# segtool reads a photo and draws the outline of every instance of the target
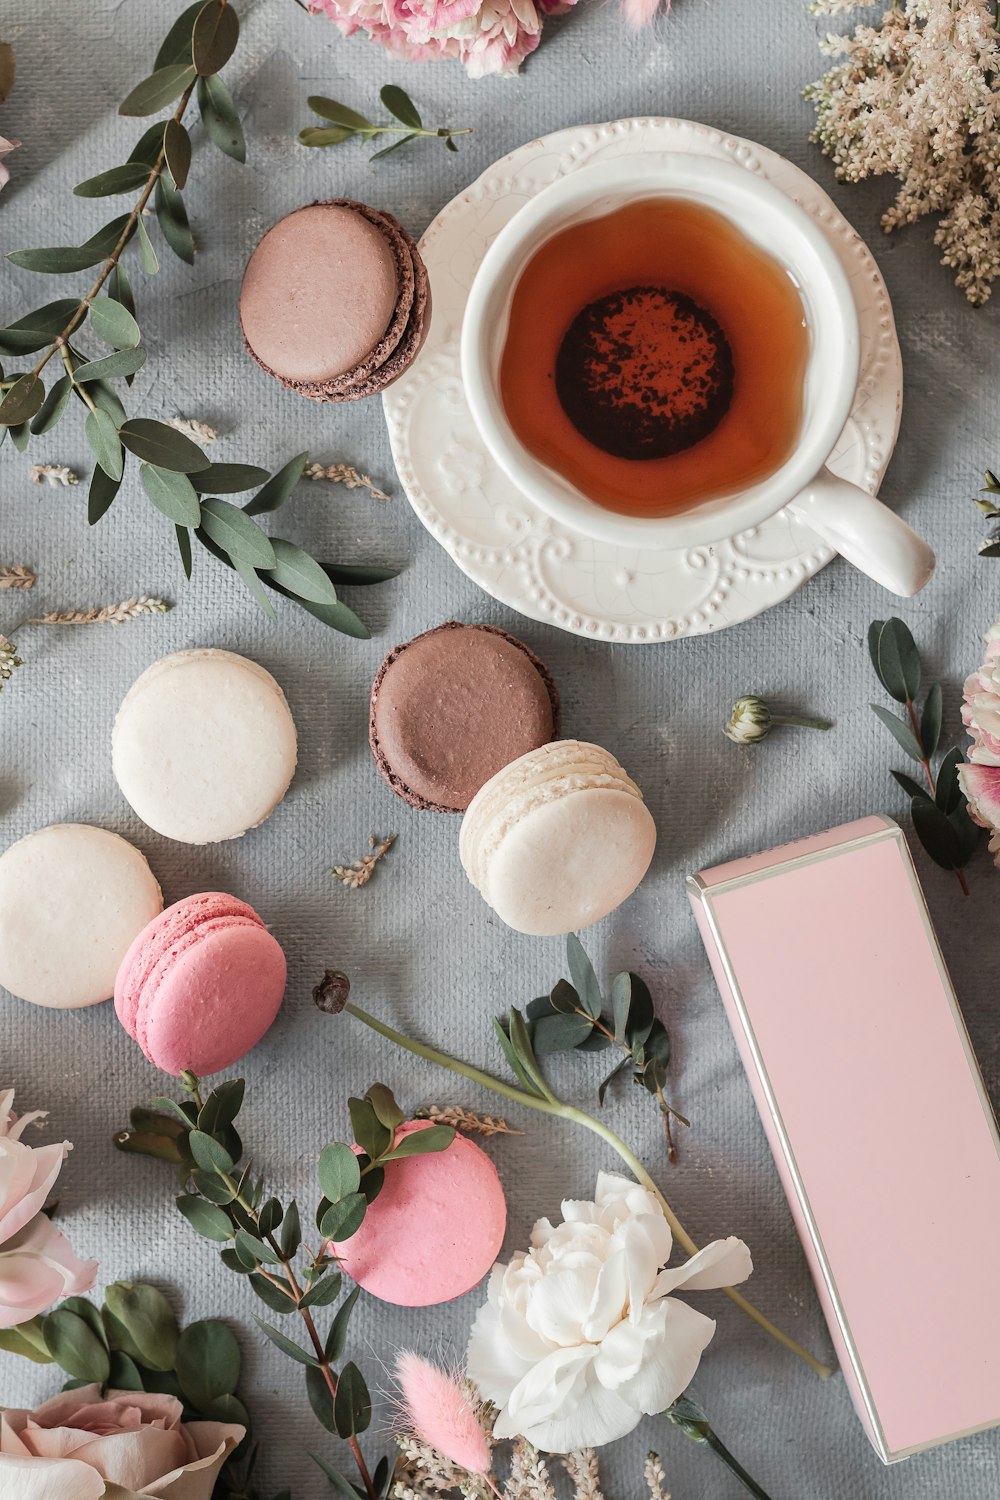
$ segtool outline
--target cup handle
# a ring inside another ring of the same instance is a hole
[[[815,479],[789,506],[807,525],[854,566],[893,593],[905,597],[915,595],[929,580],[935,568],[935,555],[925,541],[893,512],[874,496],[823,468]]]

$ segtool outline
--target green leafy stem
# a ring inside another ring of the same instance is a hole
[[[265,1337],[285,1355],[303,1367],[308,1404],[323,1428],[347,1442],[368,1500],[383,1500],[392,1474],[387,1455],[371,1470],[358,1440],[371,1424],[372,1400],[362,1372],[352,1360],[344,1361],[349,1323],[361,1289],[357,1286],[340,1302],[324,1340],[314,1314],[340,1300],[344,1282],[328,1243],[349,1240],[361,1226],[368,1208],[382,1188],[387,1163],[447,1149],[455,1138],[454,1128],[437,1125],[401,1135],[404,1117],[389,1089],[377,1083],[361,1098],[350,1098],[348,1105],[357,1152],[347,1142],[332,1142],[319,1154],[318,1175],[322,1195],[315,1216],[321,1247],[317,1252],[304,1245],[299,1206],[265,1195],[263,1178],[255,1177],[252,1160],[243,1164],[243,1144],[234,1125],[246,1096],[243,1080],[226,1080],[204,1098],[196,1075],[185,1073],[181,1080],[187,1097],[179,1103],[165,1096],[131,1112],[131,1127],[114,1138],[119,1150],[158,1158],[178,1165],[182,1190],[176,1205],[192,1229],[205,1240],[226,1246],[219,1252],[225,1268],[246,1278],[255,1295],[273,1313],[300,1317],[308,1340],[305,1347],[266,1319],[254,1318]],[[357,1490],[327,1458],[313,1454],[314,1461],[342,1494],[356,1500]]]
[[[510,1011],[509,1031],[496,1021],[496,1033],[507,1060],[520,1086],[513,1085],[427,1044],[416,1042],[350,1002],[342,1008],[357,1020],[396,1045],[513,1102],[551,1117],[559,1118],[592,1132],[616,1153],[636,1179],[656,1197],[675,1238],[688,1254],[695,1254],[697,1247],[648,1171],[626,1142],[601,1120],[583,1110],[560,1100],[546,1081],[533,1048],[525,1015],[515,1008]],[[834,1371],[779,1328],[735,1288],[725,1288],[725,1294],[761,1328],[807,1364],[817,1374],[826,1379]]]
[[[131,211],[112,220],[81,246],[56,246],[10,252],[7,260],[38,274],[61,275],[101,266],[87,294],[51,301],[0,330],[0,356],[40,355],[30,369],[6,373],[0,367],[0,442],[8,432],[19,451],[61,421],[73,396],[86,408],[84,434],[96,461],[89,489],[88,520],[93,526],[110,510],[122,486],[128,459],[138,460],[140,481],[151,504],[172,523],[185,575],[192,576],[192,535],[208,553],[235,571],[266,615],[273,617],[272,593],[287,598],[330,627],[353,637],[368,638],[368,629],[338,595],[337,586],[381,582],[395,575],[394,569],[322,564],[289,540],[269,537],[254,517],[281,507],[302,475],[308,455],[299,455],[274,474],[250,464],[212,464],[196,442],[167,423],[128,415],[114,383],[130,384],[146,362],[131,281],[122,256],[135,241],[144,273],[156,275],[160,263],[144,219],[151,199],[166,246],[187,264],[194,260],[194,241],[182,196],[192,159],[191,137],[182,121],[195,95],[208,138],[226,155],[242,163],[246,155],[243,133],[230,93],[219,75],[239,39],[239,20],[229,0],[197,0],[179,16],[157,54],[153,73],[132,90],[118,109],[122,116],[144,118],[175,104],[174,113],[145,130],[126,162],[79,183],[75,194],[90,199],[139,192]],[[112,352],[87,355],[76,342],[85,329]],[[47,390],[43,375],[57,354],[62,372]],[[242,508],[221,497],[261,487]]]
[[[905,707],[905,719],[878,703],[870,707],[901,748],[922,770],[926,787],[904,772],[892,770],[891,775],[911,800],[911,813],[915,832],[929,856],[939,866],[954,873],[965,896],[970,893],[963,869],[977,849],[980,831],[970,817],[957,772],[964,758],[956,746],[941,758],[936,775],[932,766],[941,742],[943,727],[943,696],[939,682],[928,688],[920,714],[915,704],[921,688],[922,668],[918,649],[911,632],[902,620],[895,617],[871,622],[868,635],[869,652],[877,677],[890,696]]]
[[[399,135],[400,139],[374,153],[370,160],[375,162],[419,137],[441,139],[448,150],[457,153],[456,137],[471,133],[471,127],[451,127],[425,128],[418,110],[409,95],[397,85],[386,84],[379,93],[383,104],[399,123],[377,123],[338,101],[322,96],[309,96],[307,103],[314,113],[330,123],[324,126],[304,128],[299,135],[300,143],[308,147],[329,147],[355,137],[368,144],[385,135]]]

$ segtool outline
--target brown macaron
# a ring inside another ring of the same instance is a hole
[[[426,270],[413,239],[393,216],[346,198],[310,204],[284,217],[263,236],[247,263],[240,294],[240,319],[246,347],[258,365],[288,388],[317,401],[350,402],[380,392],[409,366],[423,342],[429,319],[429,287]]]
[[[560,729],[559,695],[549,670],[522,642],[496,627],[449,621],[392,650],[382,663],[371,690],[369,736],[371,750],[382,776],[402,799],[415,809],[462,813],[491,776],[518,757],[558,737]]]

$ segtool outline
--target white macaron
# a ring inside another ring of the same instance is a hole
[[[651,863],[656,837],[655,824],[639,790],[612,754],[597,745],[562,739],[530,752],[498,772],[476,795],[465,814],[460,835],[460,854],[465,870],[488,904],[516,931],[534,935],[566,934],[594,923],[619,906],[638,886]]]
[[[236,838],[263,822],[283,798],[296,768],[297,742],[294,722],[280,685],[263,667],[235,653],[217,649],[196,649],[172,654],[154,663],[136,680],[119,709],[112,735],[113,770],[121,790],[139,817],[156,831],[179,842],[200,845]]]
[[[117,834],[84,824],[60,824],[43,828],[12,845],[0,858],[0,984],[17,997],[45,1007],[70,1009],[92,1005],[112,997],[119,963],[139,933],[163,908],[160,888],[143,855]]]

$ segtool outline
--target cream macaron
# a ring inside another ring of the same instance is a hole
[[[470,805],[461,824],[460,851],[463,867],[485,900],[512,929],[531,935],[563,935],[598,921],[620,905],[638,886],[651,863],[656,837],[655,824],[640,791],[611,753],[596,745],[572,740],[551,742],[509,764],[484,785]]]
[[[163,909],[160,888],[143,855],[123,838],[107,830],[83,824],[59,824],[39,829],[8,848],[0,860],[0,985],[18,997],[43,1007],[69,1009],[93,1005],[112,997],[118,965],[140,931]]]
[[[263,822],[283,798],[296,768],[297,746],[295,724],[280,686],[266,669],[240,655],[221,649],[194,649],[171,654],[152,664],[135,682],[119,708],[112,735],[113,770],[123,794],[139,817],[158,833],[182,843],[201,845],[236,838]]]

